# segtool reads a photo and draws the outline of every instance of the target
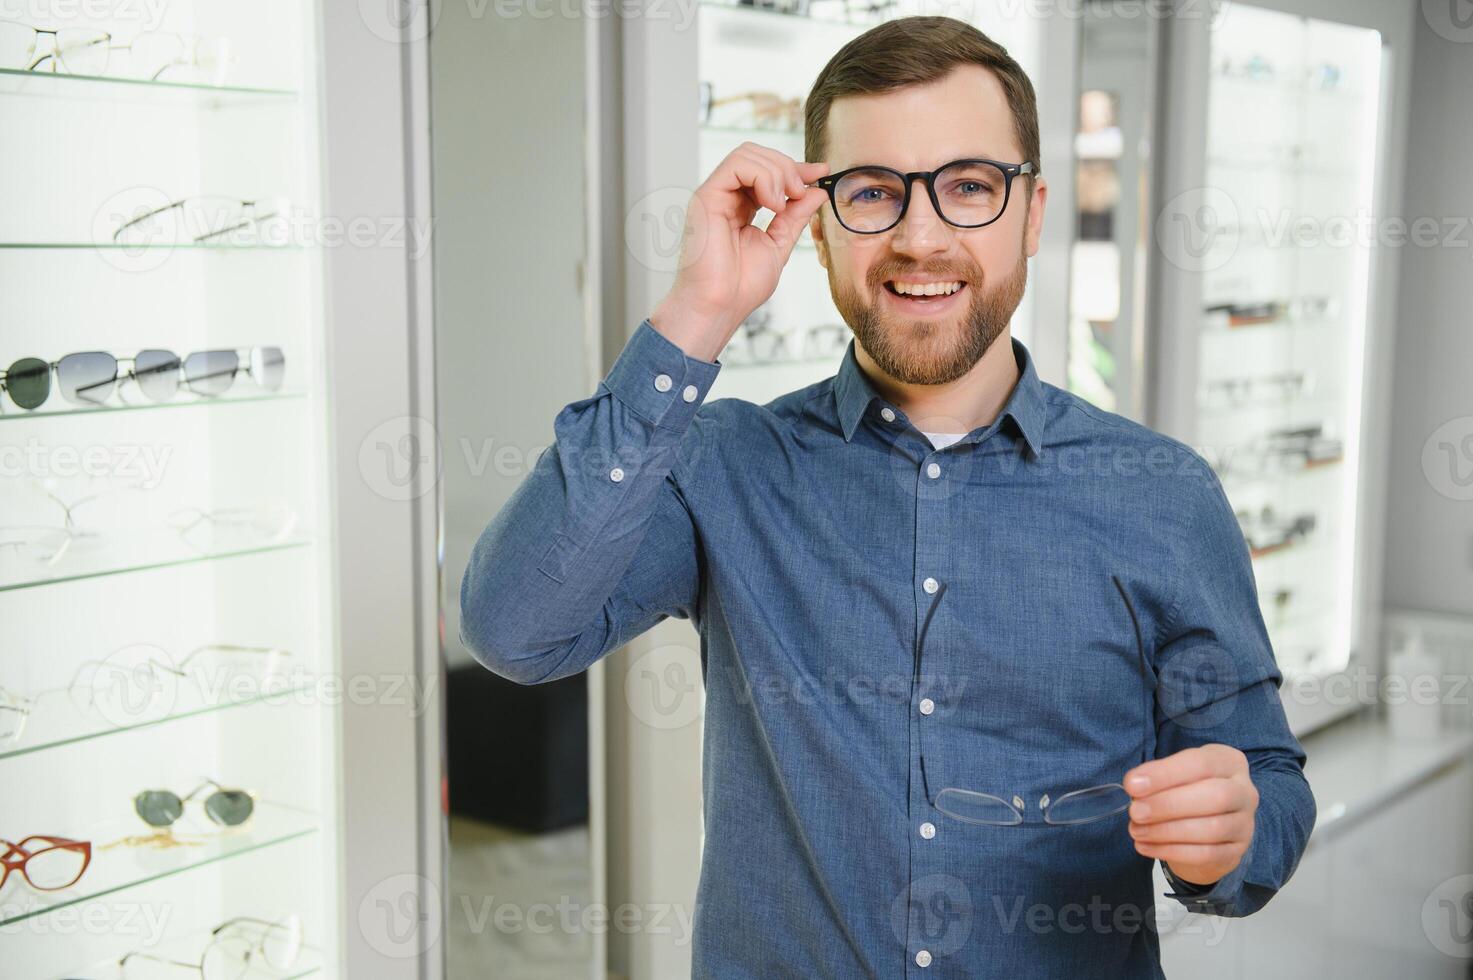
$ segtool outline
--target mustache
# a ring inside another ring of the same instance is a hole
[[[945,269],[908,268],[900,270],[886,270],[877,274],[874,278],[874,285],[883,286],[885,282],[910,276],[918,276],[931,278],[952,280],[970,283],[979,281],[982,277],[979,270],[975,273],[968,271]]]

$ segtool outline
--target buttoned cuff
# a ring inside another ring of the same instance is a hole
[[[647,317],[635,330],[601,385],[606,388],[625,406],[655,426],[678,430],[686,428],[705,398],[722,366],[720,359],[710,362],[689,356],[676,344],[653,327]]]
[[[1249,847],[1234,870],[1217,881],[1208,885],[1198,885],[1186,882],[1176,877],[1163,860],[1161,865],[1164,876],[1172,889],[1166,896],[1180,901],[1190,912],[1207,914],[1232,915],[1253,851],[1254,842],[1250,842]]]

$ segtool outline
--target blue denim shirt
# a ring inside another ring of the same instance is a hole
[[[1289,730],[1277,694],[1281,679],[1261,614],[1247,545],[1215,474],[1193,449],[1042,381],[1024,344],[1011,340],[1021,377],[996,420],[939,451],[861,373],[851,343],[835,376],[762,404],[705,397],[722,365],[690,357],[644,320],[594,395],[568,404],[555,416],[555,442],[480,536],[462,583],[462,641],[484,666],[519,683],[538,683],[576,673],[671,615],[699,629],[704,692],[704,852],[694,916],[693,975],[718,978],[1161,977],[1151,861],[1135,853],[1124,814],[1069,827],[1042,822],[1044,796],[1117,781],[1135,764],[1207,742],[1229,743],[1246,753],[1260,798],[1253,843],[1236,871],[1210,887],[1173,882],[1171,896],[1194,910],[1241,916],[1260,908],[1292,875],[1315,818],[1301,747]],[[976,825],[943,815],[930,802],[944,786],[988,793],[1021,805],[1017,826]],[[1113,576],[1120,580],[1140,621],[1141,645]]]

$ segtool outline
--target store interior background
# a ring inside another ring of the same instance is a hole
[[[430,40],[437,214],[436,335],[442,438],[494,429],[510,444],[545,445],[559,407],[589,392],[669,278],[662,253],[628,222],[661,217],[658,188],[693,186],[742,138],[802,156],[802,136],[778,115],[744,117],[727,103],[702,119],[690,111],[695,78],[722,94],[802,95],[828,56],[863,27],[823,22],[816,2],[809,17],[701,3],[693,44],[646,25],[619,24],[617,43],[559,18],[509,23],[478,19],[448,3]],[[1205,72],[1200,61],[1167,68],[1162,25],[1088,2],[1073,19],[1007,17],[1007,4],[974,3],[962,15],[1007,46],[1036,80],[1045,124],[1044,170],[1052,182],[1045,248],[1031,263],[1030,291],[1012,326],[1046,367],[1045,378],[1128,416],[1149,421],[1169,410],[1169,334],[1198,327],[1153,307],[1158,174],[1185,142],[1162,87],[1174,71]],[[1435,949],[1424,936],[1423,900],[1436,884],[1473,869],[1473,779],[1468,762],[1473,708],[1449,706],[1438,743],[1405,751],[1370,711],[1307,736],[1325,827],[1295,881],[1260,920],[1235,923],[1222,939],[1177,913],[1162,930],[1168,974],[1211,976],[1465,976],[1468,965]],[[567,699],[589,699],[594,823],[542,834],[494,836],[455,814],[450,835],[450,886],[585,900],[602,874],[608,900],[678,903],[693,895],[699,855],[699,726],[638,710],[640,676],[681,664],[698,679],[694,634],[685,622],[667,622],[604,664],[602,677],[567,684]],[[1469,248],[1398,248],[1400,287],[1392,321],[1367,325],[1366,374],[1382,380],[1373,435],[1386,441],[1386,465],[1367,473],[1384,534],[1384,618],[1359,647],[1373,665],[1404,642],[1405,630],[1421,630],[1451,676],[1473,669],[1473,521],[1468,504],[1431,487],[1422,456],[1436,427],[1469,414],[1473,337],[1467,321]],[[1458,85],[1473,82],[1473,49],[1442,37],[1410,3],[1389,18],[1405,28],[1379,69],[1387,86],[1407,57],[1411,98],[1378,107],[1374,95],[1340,122],[1358,123],[1371,112],[1405,149],[1400,215],[1448,216],[1445,228],[1473,207],[1459,164],[1473,148],[1473,127],[1455,122]],[[764,400],[833,373],[835,354],[785,357],[795,346],[836,342],[798,328],[835,320],[822,272],[804,238],[770,307],[782,339],[754,333],[750,350],[729,349],[713,396]],[[561,976],[606,954],[611,970],[630,976],[686,976],[689,951],[669,935],[579,936],[459,935],[452,915],[447,953],[450,976],[516,963],[518,976]],[[453,465],[445,477],[445,582],[456,583],[476,534],[518,482],[515,473],[474,476]],[[603,249],[607,276],[623,267],[625,280],[573,291],[589,249]],[[526,701],[546,724],[563,709],[553,695],[506,687],[495,703]],[[1307,3],[1274,5],[1305,16],[1351,22],[1365,10]],[[453,690],[468,655],[448,640],[450,733],[460,730]],[[527,764],[548,765],[544,728],[521,727]],[[590,62],[623,78],[622,99],[578,74]],[[1231,146],[1245,120],[1218,118],[1221,131],[1202,133],[1211,147]],[[537,228],[534,250],[517,235],[484,236],[498,222],[507,229]],[[1241,66],[1261,25],[1248,25],[1235,39]],[[1354,140],[1299,119],[1307,139]],[[581,780],[589,760],[568,758],[567,780]],[[579,154],[583,139],[623,153]],[[498,194],[492,187],[511,180],[528,193]],[[748,367],[768,349],[777,363]],[[458,775],[451,746],[452,809]],[[1395,155],[1366,169],[1400,165]]]
[[[1220,926],[1161,903],[1165,972],[1202,978],[1473,977],[1473,253],[1472,27],[1463,0],[1266,0],[1214,3],[800,0],[684,0],[579,17],[552,3],[172,0],[153,27],[233,41],[229,80],[163,84],[79,71],[51,75],[0,64],[0,122],[13,137],[0,161],[0,367],[24,356],[278,346],[287,352],[284,387],[264,392],[245,377],[224,397],[17,407],[0,392],[0,452],[143,444],[173,452],[164,484],[140,495],[114,480],[51,487],[76,507],[78,546],[63,559],[36,562],[18,528],[63,520],[37,480],[0,478],[0,712],[37,704],[22,735],[0,734],[0,838],[59,833],[94,842],[92,862],[75,887],[35,893],[12,881],[0,895],[0,973],[22,977],[112,976],[150,914],[169,913],[156,954],[198,958],[216,925],[243,916],[298,923],[304,945],[286,976],[593,978],[685,978],[702,841],[700,640],[688,622],[670,619],[575,679],[522,688],[485,671],[458,642],[459,585],[473,541],[551,441],[557,412],[590,394],[673,280],[684,201],[729,149],[747,138],[802,157],[793,104],[835,50],[879,19],[921,12],[964,18],[1006,46],[1036,82],[1050,195],[1044,238],[1013,326],[1047,381],[1188,441],[1306,465],[1227,481],[1254,544],[1256,577],[1278,655],[1310,693],[1285,699],[1306,747],[1321,820],[1297,876],[1261,915]],[[97,220],[186,194],[283,194],[309,215],[433,226],[433,241],[115,249]],[[765,401],[834,373],[847,340],[806,235],[773,296],[733,340],[711,397]],[[1375,201],[1379,226],[1432,222],[1420,245],[1262,248],[1245,232],[1232,255],[1182,248],[1172,222],[1224,212],[1208,187],[1238,202],[1338,216]],[[211,645],[239,645],[225,672],[257,680],[279,668],[307,698],[210,701],[181,683],[125,718],[57,705],[100,660],[130,670]],[[139,823],[129,801],[145,786],[188,791],[205,774],[258,794],[252,820],[186,846]],[[110,28],[118,42],[135,36],[139,6],[31,1],[0,21]],[[1443,682],[1431,716],[1376,700],[1398,654],[1417,642]],[[175,537],[170,513],[270,507],[295,515],[260,540],[260,526]],[[531,926],[530,910],[636,909],[635,928]],[[309,695],[323,678],[379,683],[370,699]]]

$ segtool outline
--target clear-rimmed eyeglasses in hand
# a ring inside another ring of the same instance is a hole
[[[1108,818],[1129,809],[1131,798],[1122,783],[1117,782],[1044,794],[1037,803],[1042,823],[1057,826],[1078,825]],[[1002,826],[1013,826],[1035,821],[1028,821],[1026,801],[1018,794],[1010,800],[983,792],[955,787],[942,788],[932,799],[927,777],[923,750],[920,761],[923,790],[932,806],[948,816],[969,823]],[[1139,752],[1141,762],[1145,762],[1153,731],[1151,703],[1153,696],[1143,640],[1135,609],[1118,577],[1112,576],[1112,580],[1124,601],[1133,626],[1144,695],[1142,739]],[[947,586],[942,584],[934,598],[922,627],[916,648],[913,684],[919,685],[921,657],[926,632]]]
[[[204,980],[237,980],[260,966],[279,971],[288,970],[296,964],[303,946],[301,918],[294,914],[275,921],[246,917],[239,917],[226,921],[211,931],[210,940],[196,962],[169,959],[138,951],[127,953],[118,962],[124,978],[142,978],[154,975],[142,961],[150,961],[197,971]]]
[[[290,201],[284,197],[250,200],[220,195],[197,195],[180,199],[135,215],[123,223],[113,232],[112,241],[118,245],[225,244],[247,245],[266,244],[282,245],[289,243]]]

